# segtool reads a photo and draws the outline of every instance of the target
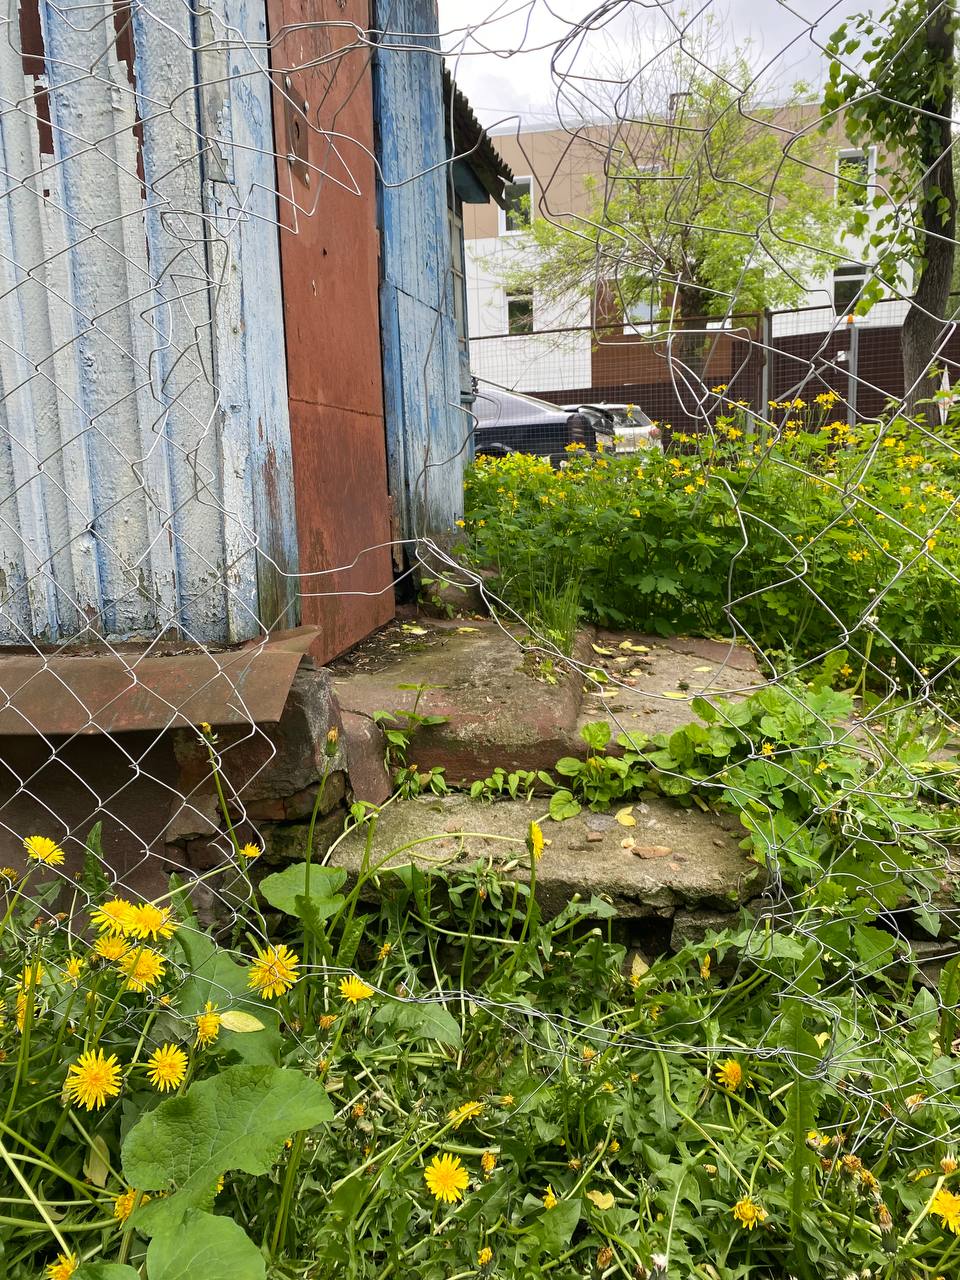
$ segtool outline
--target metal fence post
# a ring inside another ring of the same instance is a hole
[[[857,405],[859,350],[859,330],[854,315],[848,315],[847,322],[850,334],[848,353],[847,384],[847,419],[848,425],[852,430],[855,426],[857,419]]]

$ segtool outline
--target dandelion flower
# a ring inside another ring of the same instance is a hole
[[[187,1055],[177,1046],[167,1043],[156,1049],[147,1061],[148,1078],[153,1086],[162,1092],[177,1088],[183,1081],[187,1068]]]
[[[69,1067],[65,1087],[66,1097],[88,1110],[99,1109],[105,1105],[108,1098],[115,1097],[120,1093],[121,1081],[120,1065],[116,1055],[105,1056],[102,1049],[86,1051]]]
[[[743,1071],[740,1063],[736,1059],[732,1059],[716,1069],[715,1075],[718,1082],[725,1088],[733,1092],[739,1088],[743,1080]]]
[[[478,1117],[483,1112],[483,1103],[476,1101],[469,1101],[448,1112],[448,1118],[451,1122],[454,1130],[458,1129],[468,1120]]]
[[[150,903],[144,903],[134,907],[133,926],[132,932],[140,939],[150,938],[154,941],[172,938],[177,923],[172,919],[172,911],[166,907],[158,907]]]
[[[216,1041],[220,1032],[221,1016],[216,1010],[216,1006],[207,1000],[203,1012],[195,1014],[196,1034],[196,1044],[200,1047],[205,1048]]]
[[[922,1090],[905,1098],[904,1103],[909,1113],[914,1113],[925,1101],[926,1095]]]
[[[161,980],[165,972],[163,955],[149,948],[143,947],[136,949],[129,948],[118,964],[126,977],[125,989],[137,992],[142,992],[155,985]]]
[[[487,1266],[492,1262],[493,1256],[492,1249],[488,1246],[484,1246],[478,1251],[477,1258],[477,1264],[478,1268],[483,1268]]]
[[[299,964],[299,957],[284,944],[279,944],[262,951],[257,948],[257,958],[251,968],[248,979],[248,986],[256,991],[263,999],[271,999],[282,995],[292,988],[298,980],[296,970]]]
[[[545,838],[542,830],[539,824],[535,821],[531,821],[528,833],[528,848],[534,862],[539,862],[543,855],[545,844]]]
[[[29,858],[49,866],[58,866],[63,864],[65,860],[65,853],[54,840],[43,836],[35,835],[24,838],[23,845]]]
[[[239,852],[240,856],[247,861],[251,861],[255,860],[261,856],[263,852],[263,848],[255,843],[249,842],[240,847]]]
[[[126,957],[130,949],[128,945],[121,937],[109,936],[99,937],[93,945],[94,952],[102,958],[112,962],[118,963]]]
[[[73,986],[77,986],[84,967],[84,962],[82,958],[74,955],[69,957],[64,968],[64,976]]]
[[[559,1202],[554,1192],[551,1184],[548,1184],[543,1197],[543,1205],[547,1210],[551,1210],[556,1207]]]
[[[889,1234],[893,1227],[893,1219],[889,1209],[886,1204],[880,1203],[877,1207],[877,1221],[879,1229],[883,1235]]]
[[[732,1213],[734,1217],[741,1226],[748,1230],[753,1230],[755,1226],[765,1221],[767,1216],[766,1211],[752,1200],[749,1196],[745,1196],[733,1206]]]
[[[958,1162],[956,1158],[952,1156],[944,1156],[940,1162],[941,1169],[945,1176],[949,1176],[957,1170],[958,1166]]]
[[[455,1203],[461,1199],[469,1181],[469,1174],[458,1157],[445,1153],[441,1156],[435,1156],[424,1172],[424,1180],[429,1191],[438,1201],[446,1203]]]
[[[354,1005],[363,1000],[370,998],[373,994],[373,989],[356,976],[351,974],[350,976],[342,979],[339,984],[339,990],[344,999]]]
[[[79,1266],[79,1259],[77,1255],[60,1253],[57,1257],[57,1261],[47,1266],[46,1273],[48,1280],[69,1280]]]
[[[323,1014],[318,1019],[318,1026],[320,1030],[328,1030],[334,1025],[337,1020],[337,1015],[331,1014]]]
[[[960,1196],[942,1188],[937,1191],[932,1200],[929,1211],[941,1218],[942,1227],[956,1235],[960,1235]]]
[[[121,1223],[125,1223],[133,1210],[139,1193],[141,1205],[147,1203],[151,1198],[147,1193],[140,1193],[135,1189],[131,1189],[115,1198],[113,1212],[116,1219]]]
[[[11,884],[16,883],[19,879],[19,873],[12,867],[5,866],[0,868],[0,879],[6,880]]]
[[[131,902],[121,898],[114,898],[96,908],[91,917],[91,921],[101,934],[112,936],[127,936],[134,932],[136,914],[137,910]]]
[[[382,961],[386,960],[390,955],[392,951],[392,944],[386,941],[380,948],[378,952],[378,959]]]
[[[481,1168],[485,1177],[489,1177],[495,1169],[497,1164],[497,1157],[495,1153],[489,1150],[485,1150],[481,1157]]]

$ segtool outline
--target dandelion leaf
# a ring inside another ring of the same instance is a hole
[[[157,1234],[150,1243],[147,1253],[147,1280],[194,1280],[201,1276],[206,1280],[265,1280],[265,1261],[261,1252],[238,1224],[230,1218],[190,1209],[177,1230]],[[103,1280],[115,1280],[112,1276]]]
[[[166,1191],[171,1194],[142,1206],[137,1224],[145,1234],[152,1234],[162,1225],[178,1221],[185,1211],[204,1201],[220,1175],[235,1168],[255,1175],[269,1172],[288,1136],[331,1119],[334,1111],[323,1086],[295,1071],[263,1066],[240,1065],[229,1067],[216,1076],[191,1086],[184,1095],[170,1098],[140,1118],[122,1144],[122,1165],[128,1184],[151,1192]]]

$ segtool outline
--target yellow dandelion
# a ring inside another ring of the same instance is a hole
[[[763,1223],[767,1217],[766,1211],[748,1196],[741,1198],[733,1207],[732,1212],[734,1217],[741,1226],[748,1230],[752,1230],[759,1224]]]
[[[378,952],[378,959],[382,961],[386,960],[392,952],[393,947],[391,943],[385,942],[380,948]]]
[[[103,959],[113,962],[118,963],[126,957],[130,949],[128,945],[122,938],[108,935],[97,939],[93,946],[94,952]]]
[[[337,1015],[329,1014],[323,1014],[318,1019],[318,1027],[322,1030],[328,1030],[334,1025],[337,1020]]]
[[[455,1203],[461,1199],[469,1181],[469,1176],[459,1157],[445,1153],[441,1156],[435,1156],[424,1172],[424,1180],[429,1191],[438,1201],[446,1203]]]
[[[16,869],[6,866],[0,868],[0,879],[6,880],[11,884],[16,883],[20,877]]]
[[[242,858],[248,861],[253,861],[260,857],[263,852],[263,847],[251,842],[245,844],[239,849],[239,853]]]
[[[700,966],[700,975],[703,980],[709,979],[711,975],[711,954],[708,952],[705,957]]]
[[[256,991],[263,999],[271,999],[283,995],[295,985],[298,980],[297,968],[299,964],[299,957],[284,944],[279,944],[262,951],[257,948],[257,958],[251,968],[248,979],[248,986]]]
[[[459,1129],[467,1120],[475,1118],[483,1113],[483,1103],[476,1101],[469,1101],[448,1112],[448,1118],[451,1122],[454,1130]]]
[[[548,1184],[543,1195],[543,1205],[547,1210],[551,1210],[556,1207],[559,1202],[555,1194],[551,1184]]]
[[[761,748],[761,754],[765,757],[772,757],[774,754],[774,748],[772,744],[768,743],[764,743]]]
[[[69,1280],[79,1266],[79,1259],[77,1255],[59,1253],[55,1262],[47,1266],[46,1273],[48,1280]]]
[[[956,1235],[960,1235],[960,1196],[941,1187],[934,1196],[931,1202],[929,1211],[941,1218],[942,1227]]]
[[[74,955],[69,957],[64,968],[64,976],[73,986],[77,986],[84,967],[84,962],[82,958]]]
[[[159,953],[149,948],[142,947],[135,949],[129,948],[119,962],[119,966],[126,979],[124,986],[127,991],[142,992],[157,984],[163,978],[165,971],[164,957]]]
[[[177,923],[172,919],[172,911],[166,907],[158,907],[150,903],[143,903],[134,908],[132,931],[136,937],[143,939],[149,938],[154,941],[172,938]]]
[[[735,1059],[731,1059],[718,1068],[715,1073],[717,1081],[725,1088],[733,1092],[739,1088],[743,1080],[743,1070],[741,1064]]]
[[[65,860],[65,853],[54,840],[38,835],[25,837],[23,844],[29,858],[49,866],[58,866],[63,864]]]
[[[153,1086],[162,1092],[177,1088],[182,1082],[186,1074],[188,1060],[186,1054],[177,1046],[167,1043],[155,1050],[147,1061],[148,1078]]]
[[[215,1042],[219,1035],[221,1024],[221,1015],[217,1012],[217,1008],[212,1002],[207,1001],[203,1011],[195,1015],[196,1035],[196,1045],[204,1049]]]
[[[121,1223],[125,1223],[134,1209],[139,1194],[139,1205],[147,1203],[151,1198],[147,1193],[140,1193],[135,1189],[131,1189],[115,1198],[113,1212],[116,1219]]]
[[[545,839],[540,825],[536,822],[532,821],[529,826],[527,842],[529,852],[535,862],[539,862],[543,855],[545,844]]]
[[[128,936],[134,932],[136,913],[136,909],[132,903],[122,898],[114,898],[97,907],[91,916],[91,921],[101,934],[112,936]]]
[[[478,1268],[482,1268],[486,1267],[492,1262],[493,1256],[492,1249],[488,1246],[484,1246],[478,1251],[477,1258],[477,1264]]]
[[[921,1091],[905,1097],[904,1102],[908,1112],[912,1113],[919,1109],[925,1100],[926,1096],[925,1092]]]
[[[493,1172],[497,1165],[497,1157],[495,1153],[489,1150],[485,1150],[481,1157],[481,1168],[485,1177],[489,1177]]]
[[[107,1099],[119,1095],[121,1086],[121,1076],[120,1065],[116,1055],[105,1056],[102,1049],[86,1051],[69,1067],[65,1087],[65,1092],[70,1101],[78,1104],[88,1110],[99,1109],[106,1104]]]
[[[373,989],[353,974],[340,980],[339,987],[340,993],[345,1000],[354,1005],[361,1001],[370,998],[373,994]]]
[[[952,1156],[945,1156],[940,1160],[941,1169],[945,1176],[949,1176],[957,1170],[958,1166],[958,1162],[956,1158]]]

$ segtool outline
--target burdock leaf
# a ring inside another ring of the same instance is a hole
[[[190,1087],[185,1094],[166,1100],[138,1120],[122,1144],[122,1166],[128,1183],[144,1190],[170,1192],[165,1198],[152,1200],[138,1211],[137,1226],[147,1235],[182,1218],[186,1210],[209,1202],[219,1176],[235,1168],[251,1174],[266,1174],[273,1165],[286,1137],[331,1119],[334,1112],[323,1085],[295,1071],[265,1066],[237,1065]]]

